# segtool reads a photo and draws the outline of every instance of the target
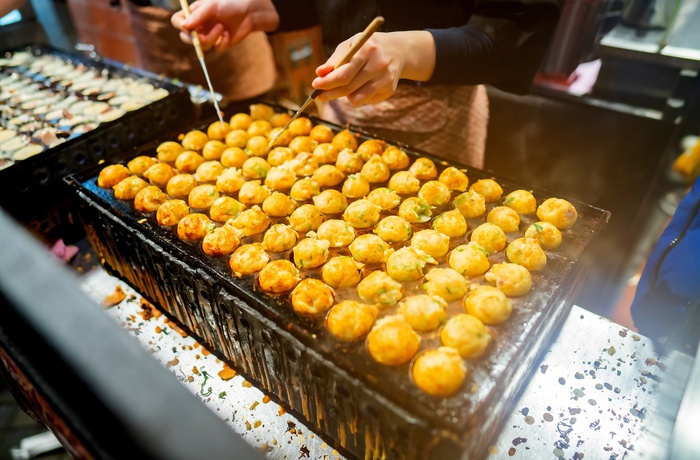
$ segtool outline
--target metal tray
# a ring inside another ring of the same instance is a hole
[[[376,364],[364,349],[364,342],[342,345],[325,330],[322,319],[305,319],[294,314],[286,298],[271,296],[261,291],[252,276],[236,279],[231,276],[227,258],[208,258],[197,245],[181,242],[171,229],[160,227],[153,216],[136,212],[130,203],[114,199],[112,192],[96,186],[97,167],[66,178],[80,198],[81,216],[90,239],[105,266],[162,307],[247,376],[274,394],[353,455],[369,458],[456,458],[483,453],[543,348],[570,309],[574,293],[588,264],[589,247],[609,217],[609,212],[573,201],[580,215],[575,228],[564,231],[564,243],[555,251],[547,251],[548,263],[543,272],[533,273],[534,291],[513,301],[513,314],[507,322],[495,328],[498,335],[490,352],[482,359],[469,364],[470,373],[462,391],[451,397],[436,398],[423,393],[409,379],[408,365],[391,368]],[[162,141],[174,139],[174,135],[142,146],[133,155],[151,152]],[[470,181],[493,175],[469,168]],[[506,192],[522,187],[505,180],[497,179]],[[412,158],[431,156],[402,145]],[[503,252],[489,258],[492,263],[503,261]],[[539,202],[553,194],[534,192]],[[484,219],[467,219],[472,229]],[[433,157],[440,170],[448,164]],[[376,137],[361,132],[361,140]],[[337,130],[343,128],[314,119]],[[523,227],[534,220],[523,219]]]

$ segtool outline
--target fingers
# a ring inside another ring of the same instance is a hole
[[[189,32],[181,31],[180,34],[180,38],[183,42],[187,44],[192,45],[192,41],[191,36]]]
[[[217,6],[214,1],[205,2],[197,1],[190,6],[191,15],[182,23],[184,29],[191,30],[197,29],[203,26],[208,22],[212,22],[216,20]]]
[[[355,107],[366,104],[374,104],[385,100],[392,96],[396,89],[396,84],[387,74],[376,79],[368,81],[358,89],[347,96],[348,101]]]
[[[224,25],[218,23],[209,29],[204,28],[198,30],[199,39],[203,49],[207,50],[215,46],[221,38],[225,31]]]
[[[215,47],[217,51],[221,52],[225,50],[230,46],[231,36],[229,32],[225,30],[216,43]]]

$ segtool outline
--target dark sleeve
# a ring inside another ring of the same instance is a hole
[[[434,84],[461,85],[490,84],[506,91],[522,94],[527,92],[556,26],[560,10],[557,0],[481,0],[476,3],[472,17],[465,26],[443,29],[427,29],[434,37],[436,48],[436,66],[430,82]]]
[[[274,32],[285,32],[309,28],[320,23],[319,22],[316,7],[314,0],[271,0],[277,11],[280,19],[279,28]]]

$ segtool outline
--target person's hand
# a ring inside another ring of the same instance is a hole
[[[317,77],[312,83],[313,88],[325,90],[317,99],[326,101],[346,96],[350,103],[356,106],[360,105],[380,102],[390,97],[396,90],[399,79],[403,78],[419,81],[426,81],[430,79],[435,65],[435,48],[433,35],[426,31],[405,31],[407,32],[376,33],[362,46],[351,60],[337,69],[333,69],[350,47],[359,34],[341,43],[327,62],[316,69]]]
[[[270,32],[275,30],[279,23],[279,16],[270,0],[199,0],[190,5],[191,13],[190,18],[185,18],[184,12],[180,11],[174,14],[171,19],[172,25],[181,30],[180,37],[186,43],[191,43],[190,32],[194,30],[198,32],[200,41],[204,50],[214,47],[218,50],[222,50],[237,44],[247,37],[251,32],[262,31]]]

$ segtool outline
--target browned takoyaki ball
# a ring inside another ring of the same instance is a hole
[[[251,104],[249,108],[250,112],[250,116],[251,120],[270,120],[275,114],[274,109],[268,105],[260,103],[255,104]]]
[[[227,168],[220,174],[216,180],[216,186],[220,193],[233,194],[239,191],[246,182],[246,178],[238,168]]]
[[[215,229],[204,237],[202,244],[202,248],[205,254],[214,257],[225,255],[228,255],[234,252],[239,245],[240,241],[237,232],[233,227],[226,225]]]
[[[156,218],[159,224],[165,226],[170,226],[177,225],[181,219],[191,213],[185,201],[181,200],[167,200],[157,210]]]
[[[175,162],[176,168],[182,173],[195,173],[197,169],[200,165],[206,161],[201,155],[196,152],[192,151],[183,151],[177,158]]]
[[[272,217],[282,217],[289,216],[296,208],[296,202],[286,194],[279,192],[273,192],[270,196],[265,199],[262,204],[262,208],[265,214]]]
[[[161,143],[156,149],[157,155],[158,160],[171,163],[175,161],[180,154],[185,150],[182,145],[176,142],[170,141]]]
[[[480,179],[470,186],[470,190],[472,190],[478,193],[483,196],[486,202],[495,202],[499,200],[503,192],[501,186],[495,181],[491,179]]]
[[[313,127],[313,124],[309,118],[303,117],[299,117],[290,123],[290,125],[288,129],[293,136],[305,136],[309,135]]]
[[[398,313],[402,315],[414,330],[419,331],[430,331],[438,328],[447,318],[446,311],[447,303],[441,297],[429,295],[413,295],[405,298],[398,303]]]
[[[309,137],[320,144],[325,143],[329,143],[332,141],[334,134],[332,130],[328,126],[319,124],[313,127],[309,133]]]
[[[234,129],[241,129],[246,130],[251,125],[252,119],[249,114],[245,113],[237,113],[231,117],[229,122],[230,126]]]
[[[487,214],[487,222],[490,222],[500,227],[506,233],[514,232],[518,231],[520,223],[520,218],[517,212],[512,208],[505,206],[496,206]]]
[[[291,169],[298,176],[311,176],[318,168],[318,164],[313,158],[312,154],[307,152],[303,152],[296,155],[294,159],[286,163],[285,166]]]
[[[540,245],[545,249],[555,249],[561,245],[562,241],[562,235],[559,229],[550,223],[542,221],[532,224],[525,232],[525,237],[530,238],[535,238]]]
[[[223,196],[215,200],[210,207],[209,213],[212,220],[219,222],[225,222],[238,216],[245,208],[243,204],[236,200],[230,197]]]
[[[282,252],[293,248],[297,241],[297,234],[291,227],[284,224],[274,224],[265,233],[262,244],[267,251],[274,252]]]
[[[181,144],[184,149],[187,150],[201,151],[206,143],[209,139],[205,133],[198,130],[194,130],[187,133],[182,140]]]
[[[351,244],[354,239],[356,234],[354,228],[347,224],[345,221],[337,219],[331,219],[322,223],[318,228],[316,234],[319,239],[323,239],[329,241],[332,247],[343,247]]]
[[[304,315],[316,315],[327,312],[333,306],[334,300],[333,290],[319,279],[308,278],[299,282],[292,292],[291,299],[292,306],[295,312]]]
[[[352,151],[356,151],[358,146],[358,142],[356,136],[352,133],[349,130],[345,129],[334,136],[331,142],[334,147],[339,151],[346,149],[350,149]]]
[[[340,340],[348,342],[359,340],[366,336],[370,330],[377,316],[378,312],[377,307],[350,300],[346,300],[337,304],[330,310],[326,319],[326,323],[329,330],[333,336]]]
[[[399,170],[404,169],[408,167],[410,163],[410,159],[406,153],[402,150],[397,147],[393,146],[388,146],[382,154],[382,158],[387,165],[392,170]]]
[[[291,140],[289,144],[289,148],[296,154],[304,152],[311,153],[317,146],[319,144],[308,136],[298,136]]]
[[[205,145],[202,151],[202,156],[207,160],[219,160],[227,147],[224,143],[218,140],[209,140]]]
[[[535,198],[531,192],[524,190],[515,190],[507,195],[504,200],[504,205],[514,209],[519,214],[526,215],[536,213],[537,203]]]
[[[249,139],[249,135],[247,131],[242,129],[234,129],[228,133],[225,139],[225,143],[228,147],[233,148],[237,148],[244,149]]]
[[[445,346],[456,349],[461,357],[468,359],[474,359],[483,355],[491,341],[491,335],[488,329],[480,320],[473,316],[465,314],[458,314],[448,320],[440,333],[441,343]]]
[[[265,186],[260,184],[262,183],[258,180],[246,182],[242,185],[238,193],[238,200],[242,203],[246,205],[262,204],[266,198],[271,194],[270,190]]]
[[[418,197],[409,197],[402,202],[399,208],[398,214],[409,222],[414,223],[428,222],[432,215],[432,207],[425,199]]]
[[[259,206],[254,206],[251,208],[243,211],[236,217],[227,223],[240,230],[242,236],[250,236],[262,233],[270,226],[270,218],[261,210]]]
[[[269,257],[263,248],[261,244],[257,243],[252,244],[246,244],[239,247],[232,255],[229,260],[229,264],[234,276],[239,277],[252,274],[261,270],[269,261]]]
[[[332,144],[328,143],[321,143],[314,149],[312,154],[314,159],[320,164],[332,164],[336,162],[338,158],[339,152]]]
[[[374,360],[381,364],[392,366],[403,364],[409,362],[417,352],[421,341],[420,337],[400,315],[394,315],[380,319],[367,336],[367,343],[368,351]]]
[[[320,188],[319,184],[312,179],[307,178],[296,181],[292,186],[290,192],[290,197],[298,201],[304,201],[311,200],[312,198],[320,193]]]
[[[420,180],[432,180],[437,178],[437,169],[433,161],[429,159],[425,158],[419,158],[410,166],[409,171],[413,175]]]
[[[360,174],[370,183],[376,183],[385,182],[390,179],[391,174],[389,168],[379,155],[372,155],[366,163],[362,167]]]
[[[470,243],[456,247],[450,254],[448,258],[449,266],[464,276],[472,277],[480,275],[486,272],[490,267],[490,263],[488,259],[488,253],[483,247],[471,241]]]
[[[186,241],[197,241],[202,239],[215,228],[214,224],[205,214],[197,213],[192,213],[182,218],[179,222],[177,228],[177,233],[179,238]]]
[[[285,130],[281,127],[277,128],[273,128],[267,137],[270,141],[269,147],[272,148],[273,147],[288,146],[294,136],[289,130]]]
[[[370,182],[363,176],[359,174],[351,174],[344,183],[342,187],[342,192],[346,197],[353,198],[361,198],[367,195],[370,191]]]
[[[266,120],[253,120],[247,130],[249,138],[257,136],[268,137],[268,136],[273,128],[270,122]]]
[[[134,199],[134,208],[140,212],[154,212],[166,201],[168,197],[161,189],[156,186],[148,186],[138,192]]]
[[[269,143],[269,139],[265,136],[261,135],[251,136],[246,143],[245,151],[249,156],[258,157],[264,157],[267,152],[267,147]]]
[[[265,178],[264,185],[273,190],[283,190],[288,189],[293,186],[296,180],[296,176],[293,171],[283,167],[271,167]]]
[[[420,181],[408,171],[399,171],[391,177],[388,184],[388,188],[400,194],[407,195],[413,194],[418,192],[420,188]]]
[[[347,223],[356,228],[368,228],[377,224],[380,218],[381,208],[368,200],[364,199],[361,199],[349,204],[343,213],[343,218]]]
[[[212,182],[217,180],[224,170],[223,166],[220,162],[215,160],[203,162],[197,169],[195,174],[200,182]]]
[[[138,175],[142,175],[152,166],[158,162],[155,158],[146,156],[139,156],[128,162],[127,166],[129,170],[132,174]]]
[[[456,197],[453,204],[456,209],[466,218],[474,218],[482,216],[485,212],[486,209],[484,197],[475,191],[470,189],[470,190]]]
[[[361,143],[357,148],[357,152],[363,160],[363,161],[367,162],[371,157],[376,156],[381,159],[381,155],[386,148],[386,144],[384,141],[377,139],[371,139]]]
[[[336,214],[345,211],[348,205],[346,197],[339,191],[332,189],[328,189],[313,198],[314,205],[324,214]]]
[[[416,247],[434,258],[440,258],[446,255],[449,250],[450,242],[450,237],[434,230],[425,229],[414,234],[411,240],[411,246]]]
[[[260,270],[258,281],[262,290],[273,294],[279,294],[290,291],[297,285],[300,280],[299,271],[290,261],[281,259],[272,261]]]
[[[312,175],[312,179],[321,186],[326,187],[333,187],[341,183],[345,178],[345,176],[335,165],[326,164],[319,167]]]
[[[359,297],[366,302],[383,307],[390,306],[396,304],[403,296],[401,283],[394,280],[385,272],[378,270],[371,273],[363,279],[358,285],[357,289]]]
[[[168,181],[177,174],[177,171],[173,168],[165,163],[156,163],[145,171],[143,175],[151,184],[156,185],[162,188],[166,188]]]
[[[322,279],[327,284],[334,288],[343,287],[349,287],[357,285],[360,281],[360,275],[358,263],[352,257],[346,256],[337,256],[328,260],[323,266],[321,270]]]
[[[191,208],[202,209],[208,208],[220,197],[215,185],[203,184],[205,185],[199,185],[191,190],[188,196],[188,203]]]
[[[469,228],[463,215],[456,208],[455,210],[444,212],[433,219],[432,226],[433,229],[451,238],[459,237],[465,234]]]
[[[412,281],[420,279],[423,275],[423,269],[427,263],[434,263],[434,259],[417,248],[409,247],[404,247],[390,254],[386,259],[386,270],[388,275],[393,279],[397,281]]]
[[[131,174],[128,168],[120,164],[113,165],[110,165],[102,169],[98,177],[97,183],[99,187],[106,188],[111,188],[115,186],[124,179],[128,178]]]
[[[400,196],[394,191],[384,187],[380,187],[373,190],[366,196],[367,199],[384,210],[388,210],[393,209],[399,205],[401,201]]]
[[[496,325],[501,323],[508,319],[512,310],[512,306],[511,302],[501,290],[491,286],[478,286],[469,293],[464,299],[464,307],[468,313],[488,325]]]
[[[226,122],[216,121],[211,123],[207,129],[207,136],[210,140],[214,140],[223,141],[228,133],[232,131],[231,125]]]
[[[535,238],[518,238],[510,243],[506,249],[506,256],[509,261],[523,266],[531,271],[537,271],[541,270],[545,267],[547,260],[546,255]]]
[[[537,210],[537,215],[540,220],[550,223],[561,230],[571,228],[575,223],[577,219],[577,212],[574,206],[566,200],[557,198],[549,198],[540,205]]]
[[[326,240],[320,240],[316,238],[306,238],[302,240],[294,247],[293,252],[294,262],[298,268],[306,269],[319,267],[325,263],[329,255],[328,249],[331,243]]]
[[[295,156],[295,154],[290,148],[286,147],[274,147],[270,152],[267,157],[268,163],[272,166],[279,166],[283,165],[287,162],[293,160]]]
[[[147,187],[148,185],[144,180],[137,176],[130,176],[120,181],[120,182],[113,186],[114,194],[115,198],[122,200],[132,200],[140,190]]]
[[[466,378],[467,370],[457,350],[451,347],[443,347],[432,350],[428,350],[418,356],[412,367],[412,374],[413,380],[417,387],[429,394],[435,396],[448,396],[456,392],[462,384]]]
[[[362,160],[358,154],[349,149],[344,149],[339,152],[335,165],[339,170],[345,174],[350,174],[360,172],[364,164],[363,160]]]
[[[469,184],[469,180],[466,174],[458,169],[454,167],[448,167],[441,173],[438,180],[442,183],[447,186],[449,190],[457,191],[462,192],[466,191]]]
[[[354,258],[359,262],[368,264],[371,263],[381,263],[384,259],[384,253],[389,247],[381,238],[376,235],[370,234],[359,235],[350,245],[349,248]]]
[[[498,252],[502,250],[506,247],[507,241],[505,233],[501,227],[493,223],[488,222],[480,225],[471,232],[470,241],[477,243],[490,253]]]
[[[512,297],[524,295],[530,291],[532,287],[532,279],[528,270],[524,267],[520,265],[512,263],[503,263],[501,264],[494,264],[489,271],[485,274],[485,278],[489,283],[503,292],[507,296]]]
[[[427,294],[440,297],[448,302],[454,300],[461,299],[467,292],[467,288],[468,284],[466,278],[451,268],[432,268],[425,276],[426,283],[422,286]]]
[[[259,157],[252,157],[245,161],[241,169],[244,175],[250,179],[264,179],[271,168],[270,164],[263,158]]]
[[[269,120],[274,128],[281,128],[285,126],[289,121],[292,116],[287,113],[275,113]]]
[[[308,204],[304,204],[296,209],[289,217],[289,223],[292,228],[298,232],[303,233],[316,230],[323,221],[323,216],[318,208],[314,205]]]
[[[449,188],[441,182],[433,180],[425,183],[420,189],[418,193],[418,196],[423,199],[432,206],[441,206],[449,202],[451,198],[451,193]]]
[[[374,233],[388,243],[395,243],[405,241],[412,237],[412,229],[410,224],[406,220],[399,216],[388,216],[379,221],[374,230]]]

